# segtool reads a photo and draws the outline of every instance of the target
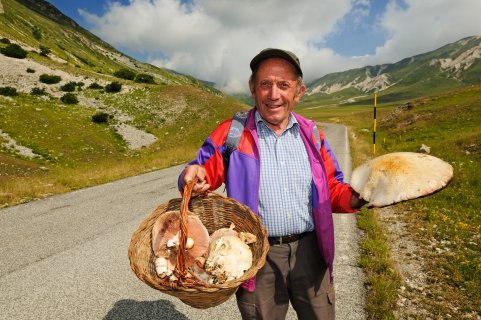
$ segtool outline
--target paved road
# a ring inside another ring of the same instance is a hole
[[[240,319],[233,299],[217,307],[204,310],[195,309],[183,304],[177,299],[152,289],[138,280],[130,269],[127,252],[131,236],[143,219],[159,204],[177,196],[176,179],[182,165],[171,168],[69,193],[0,210],[0,319],[110,319]],[[337,309],[338,319],[365,319],[362,307],[362,275],[352,258],[356,256],[354,242],[357,234],[353,215],[336,215],[336,220],[337,238],[336,282],[338,298]],[[344,162],[343,157],[349,155],[347,147],[337,143],[336,132],[341,132],[341,140],[345,137],[342,127],[325,127],[331,146],[337,151],[343,167],[348,169],[350,161]],[[291,308],[287,319],[297,319]]]

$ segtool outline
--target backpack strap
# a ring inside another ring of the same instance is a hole
[[[233,117],[228,133],[225,143],[225,150],[223,154],[224,172],[227,172],[228,166],[229,166],[230,156],[234,150],[236,150],[241,138],[247,119],[248,111],[244,111],[242,112],[236,112]]]

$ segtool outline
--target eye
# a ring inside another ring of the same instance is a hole
[[[270,89],[272,86],[273,85],[272,82],[265,80],[261,80],[259,84],[259,86],[263,89]]]
[[[283,81],[278,83],[278,87],[283,90],[286,90],[290,88],[291,86],[291,84],[290,83],[286,81]]]

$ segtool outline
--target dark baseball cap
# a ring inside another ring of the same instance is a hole
[[[250,63],[250,67],[252,71],[257,70],[260,63],[264,60],[269,58],[276,57],[282,58],[286,60],[292,64],[296,69],[302,77],[303,73],[300,64],[299,58],[295,54],[290,51],[280,49],[272,48],[267,48],[263,50],[252,59]]]

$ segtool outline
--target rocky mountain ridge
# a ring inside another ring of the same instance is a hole
[[[454,88],[472,85],[481,83],[481,76],[479,76],[481,69],[481,36],[473,36],[451,43],[433,51],[407,58],[395,63],[364,67],[326,75],[308,85],[307,96],[320,95],[328,95],[352,89],[351,96],[377,91],[386,94],[403,91],[408,93],[414,85],[418,91],[423,90],[427,93],[436,92],[437,86],[442,90],[448,87]]]

